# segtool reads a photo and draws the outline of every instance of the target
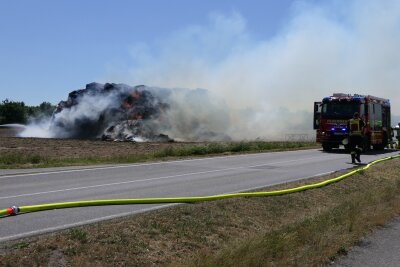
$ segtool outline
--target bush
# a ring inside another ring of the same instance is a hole
[[[48,102],[44,102],[37,106],[26,106],[24,102],[11,101],[7,99],[2,101],[0,105],[0,124],[21,123],[26,123],[29,118],[37,119],[39,120],[45,117],[51,116],[56,107],[52,105],[52,104]]]
[[[26,110],[24,102],[18,102],[10,101],[7,99],[0,104],[0,124],[17,123],[25,123],[27,119]]]

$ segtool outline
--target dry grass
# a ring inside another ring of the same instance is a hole
[[[159,143],[147,143],[119,142],[92,140],[57,139],[0,137],[0,168],[29,168],[103,164],[126,163],[132,163],[176,158],[195,157],[207,155],[230,154],[252,152],[279,151],[301,149],[315,148],[320,147],[316,142],[273,142],[259,141],[199,143],[187,142]]]
[[[49,264],[56,266],[177,266],[318,266],[330,262],[339,254],[345,254],[349,248],[376,226],[383,225],[389,220],[400,213],[400,165],[398,159],[376,165],[368,170],[327,187],[279,197],[230,199],[212,202],[177,206],[140,215],[111,220],[38,237],[2,244],[0,251],[0,266],[45,266]],[[274,187],[278,188],[295,186],[329,178],[326,176]]]

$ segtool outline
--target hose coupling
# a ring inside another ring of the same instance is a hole
[[[13,206],[9,208],[7,208],[7,211],[8,215],[13,216],[19,214],[20,210],[17,206]]]

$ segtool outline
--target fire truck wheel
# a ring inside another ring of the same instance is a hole
[[[384,144],[376,144],[378,145],[373,145],[373,149],[376,150],[384,150],[385,146]]]
[[[322,147],[324,151],[328,151],[327,152],[332,150],[332,146],[328,144],[322,144]]]

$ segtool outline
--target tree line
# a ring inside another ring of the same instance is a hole
[[[51,116],[51,115],[55,109],[55,106],[48,102],[44,102],[37,106],[27,106],[24,102],[12,101],[5,99],[0,104],[0,124],[19,123],[23,124],[28,122],[30,118],[40,119],[41,118]]]

